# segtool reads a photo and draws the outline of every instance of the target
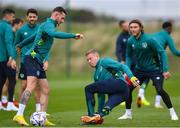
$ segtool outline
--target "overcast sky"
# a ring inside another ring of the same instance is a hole
[[[100,13],[113,15],[119,18],[126,17],[130,18],[147,17],[154,17],[169,18],[167,17],[174,18],[179,18],[180,20],[180,0],[69,0],[70,2],[70,7],[73,8],[83,8],[92,10],[97,13]],[[18,6],[26,8],[30,8],[31,7],[35,8],[52,9],[56,6],[62,6],[64,5],[66,0],[0,0],[2,5],[12,4]]]

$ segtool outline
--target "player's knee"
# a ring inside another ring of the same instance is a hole
[[[165,91],[164,90],[163,88],[157,88],[157,92],[159,95],[163,95]]]
[[[45,94],[48,95],[49,95],[49,87],[47,86],[43,89]]]
[[[21,85],[21,89],[24,90],[26,89],[27,85],[28,84],[22,83]]]

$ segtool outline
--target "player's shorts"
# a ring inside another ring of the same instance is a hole
[[[24,63],[21,63],[20,67],[19,72],[18,78],[22,80],[27,80],[26,68],[25,67]]]
[[[11,68],[12,67],[7,66],[7,61],[2,61],[4,62],[0,62],[0,72],[2,76],[4,73],[4,76],[9,77],[14,77],[12,76],[16,77],[16,70]]]
[[[24,61],[25,68],[27,76],[34,76],[38,78],[39,79],[45,79],[46,78],[46,74],[44,70],[43,69],[43,65],[38,62],[37,58],[33,58],[32,56],[25,56]]]
[[[154,71],[142,71],[138,69],[135,69],[133,73],[135,77],[136,76],[138,78],[141,84],[148,79],[151,79],[153,83],[154,86],[161,86],[162,87],[163,86],[163,82],[164,78],[162,72],[158,70]]]

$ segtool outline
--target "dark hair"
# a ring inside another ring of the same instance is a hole
[[[127,21],[124,20],[120,20],[118,24],[121,26],[121,25]]]
[[[15,14],[15,11],[11,9],[7,8],[2,11],[3,16],[7,14],[11,14],[11,13]]]
[[[58,12],[65,12],[63,13],[67,14],[66,10],[62,7],[59,6],[55,8],[54,7],[53,12],[57,11]]]
[[[143,27],[144,29],[143,25],[140,20],[136,19],[131,21],[130,20],[129,27],[130,25],[130,24],[135,23],[136,23],[140,26],[141,30],[141,32],[144,32]]]
[[[162,28],[165,29],[169,27],[172,27],[172,22],[171,21],[167,21],[162,24]]]
[[[12,27],[13,26],[16,24],[23,23],[24,21],[23,20],[19,18],[15,18],[12,23]]]
[[[38,15],[38,13],[36,9],[30,8],[29,10],[28,8],[26,15],[28,16],[29,13],[33,13],[37,15]]]

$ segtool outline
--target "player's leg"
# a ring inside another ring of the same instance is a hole
[[[95,83],[94,83],[92,84],[91,84],[85,87],[85,89],[86,103],[88,112],[88,116],[93,116],[95,112],[94,108],[95,106],[95,101],[94,92],[96,89],[95,88],[97,87],[94,87],[99,85]]]
[[[138,94],[138,98],[141,98],[142,102],[143,105],[148,106],[150,105],[150,102],[147,101],[145,97],[145,91],[148,85],[149,81],[149,79],[146,79],[142,84],[140,89],[139,90]]]
[[[4,65],[3,67],[4,63],[2,62],[0,62],[0,110],[5,110],[5,109],[2,105],[1,99],[2,93],[2,89],[6,80],[6,76],[4,72]]]
[[[88,113],[89,116],[93,116],[94,114],[95,99],[94,96],[95,93],[106,94],[108,94],[116,92],[118,88],[116,85],[118,83],[119,86],[119,80],[117,80],[113,78],[112,79],[100,81],[93,83],[85,87],[85,91],[86,101],[87,105]]]
[[[132,100],[132,93],[134,89],[133,85],[130,85],[129,88],[130,92],[129,90],[129,96],[127,100],[126,101],[126,109],[124,114],[117,119],[132,119],[132,112],[131,108]],[[146,75],[142,72],[136,69],[134,69],[133,72],[134,76],[136,76],[140,82],[140,84],[143,83],[146,78]],[[142,106],[142,102],[140,98],[137,102],[137,106],[140,107]]]
[[[98,113],[101,113],[105,103],[105,94],[101,94],[99,93],[97,94],[98,98]]]
[[[9,83],[7,78],[6,81],[3,87],[2,94],[2,104],[5,108],[6,107],[8,102],[8,97],[7,99],[8,95],[7,97],[8,93],[8,85]]]
[[[19,91],[19,100],[21,98],[23,93],[27,86],[27,80],[21,80],[21,85]]]
[[[153,72],[155,73],[151,74],[151,78],[153,82],[153,86],[154,85],[156,90],[158,93],[159,94],[160,94],[163,100],[163,101],[169,110],[171,118],[171,120],[178,120],[178,116],[177,116],[175,111],[172,105],[170,98],[168,94],[163,88],[163,82],[164,78],[162,74],[163,73],[157,72]]]
[[[36,103],[36,110],[37,112],[41,110],[40,97],[41,93],[40,86],[36,86],[36,87],[34,91]]]
[[[98,122],[102,123],[103,122],[101,117],[102,117],[109,114],[109,113],[112,109],[123,101],[128,98],[129,90],[128,86],[127,85],[123,80],[117,79],[112,78],[112,79],[105,80],[96,82],[85,87],[86,99],[86,100],[88,111],[89,116],[83,116],[81,119],[82,122],[90,123],[91,122]],[[108,94],[109,96],[108,100],[105,105],[100,114],[95,114],[94,116],[94,107],[95,103],[94,94],[97,93],[97,92],[101,94]]]
[[[157,93],[157,95],[155,97],[155,103],[154,104],[155,108],[163,108],[163,106],[161,104],[161,99],[162,99],[160,95]]]
[[[19,103],[19,107],[18,111],[14,117],[13,120],[22,125],[28,126],[29,125],[25,120],[23,114],[24,116],[24,112],[28,101],[31,95],[37,84],[38,79],[37,78],[36,76],[27,76],[27,86],[22,95]]]
[[[14,105],[13,101],[15,89],[16,81],[16,70],[11,68],[11,67],[6,66],[6,68],[5,72],[7,76],[8,82],[9,80],[8,91],[8,98],[7,111],[16,111],[19,109]]]
[[[128,99],[126,99],[125,104],[126,107],[125,112],[123,115],[118,118],[118,119],[122,120],[120,119],[132,119],[132,112],[131,108],[132,100],[132,93],[134,89],[135,88],[131,85],[130,87],[129,85],[129,90]]]
[[[19,99],[20,99],[23,93],[27,86],[27,76],[25,67],[23,63],[21,63],[18,77],[21,81],[21,85],[19,91]]]
[[[110,93],[108,96],[108,100],[105,104],[104,108],[102,110],[101,117],[108,115],[111,110],[122,102],[127,100],[129,97],[129,90],[128,86],[123,80],[119,80],[119,84],[116,85],[117,87],[122,88],[123,88],[123,91],[120,89],[113,93]],[[120,84],[121,87],[119,87]]]
[[[24,111],[27,103],[32,93],[32,92],[35,88],[37,84],[40,71],[40,67],[37,61],[33,58],[30,56],[26,56],[25,59],[25,67],[27,75],[27,86],[20,99],[19,107],[18,111],[14,117],[13,120],[20,124],[28,126],[29,125],[25,120],[23,114],[24,116]]]
[[[45,71],[42,71],[41,69],[39,78],[38,82],[38,85],[40,85],[35,88],[39,90],[36,90],[36,98],[41,98],[37,100],[40,100],[40,108],[41,108],[40,110],[45,117],[46,117],[47,113],[46,114],[47,110],[48,104],[49,91],[49,87],[48,82],[47,80]],[[46,120],[45,125],[48,126],[55,126],[55,124],[51,122],[46,118]]]
[[[49,92],[49,88],[47,79],[40,79],[39,78],[38,83],[40,87],[40,98],[41,108],[41,112],[45,112],[46,114],[48,103],[48,98]]]

